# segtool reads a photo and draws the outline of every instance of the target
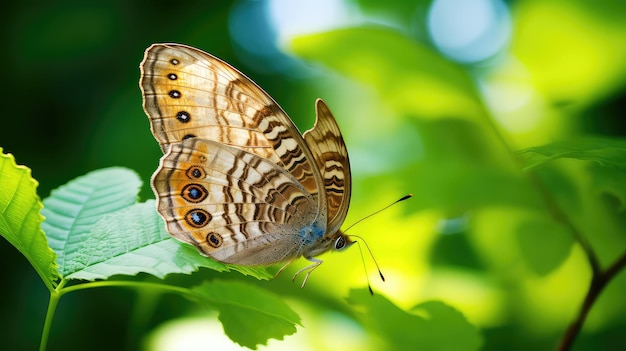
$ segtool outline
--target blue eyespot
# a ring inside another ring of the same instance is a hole
[[[203,201],[208,195],[206,188],[199,184],[188,184],[182,188],[181,196],[188,202],[197,203]]]
[[[189,210],[185,216],[185,221],[191,226],[196,228],[200,228],[205,226],[211,221],[212,217],[208,212],[202,209],[193,209]]]

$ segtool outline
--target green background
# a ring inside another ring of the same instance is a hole
[[[314,122],[314,98],[323,97],[336,116],[351,154],[354,188],[347,225],[410,192],[416,196],[350,230],[368,241],[388,281],[381,283],[367,256],[366,274],[356,249],[327,257],[303,290],[289,280],[297,265],[271,282],[242,278],[284,296],[304,318],[295,342],[316,349],[377,347],[354,321],[344,302],[351,288],[364,286],[368,273],[375,290],[405,310],[429,300],[442,301],[458,310],[482,333],[484,350],[553,349],[578,311],[592,274],[584,254],[565,227],[555,221],[541,199],[540,191],[525,175],[514,151],[587,134],[621,137],[626,133],[623,121],[626,90],[626,6],[620,1],[509,1],[513,33],[507,47],[495,58],[474,65],[453,63],[437,52],[425,32],[425,14],[430,1],[349,1],[364,14],[387,21],[299,37],[286,44],[286,50],[304,61],[284,72],[262,70],[280,62],[265,62],[247,54],[230,40],[229,18],[246,1],[174,2],[170,1],[44,2],[9,2],[1,15],[3,84],[0,146],[34,171],[42,198],[67,180],[102,167],[123,166],[136,170],[144,181],[141,199],[154,198],[147,184],[161,154],[141,106],[138,66],[146,47],[155,42],[180,42],[208,51],[243,71],[275,98],[303,131]],[[202,315],[195,305],[175,296],[142,296],[120,289],[98,289],[65,297],[57,311],[48,349],[136,349],[147,346],[146,338],[162,323],[184,315]],[[541,179],[594,248],[604,268],[626,250],[624,206],[614,191],[601,191],[623,187],[612,172],[595,171],[597,164],[561,159],[541,169]],[[48,295],[35,272],[15,249],[3,240],[0,249],[4,287],[0,307],[0,339],[4,349],[37,349]],[[576,350],[612,349],[624,343],[626,278],[621,273],[595,304],[575,345]],[[494,97],[522,106],[496,109],[485,102]],[[199,273],[196,279],[239,278],[238,274]],[[221,330],[218,324],[197,330],[195,334]]]

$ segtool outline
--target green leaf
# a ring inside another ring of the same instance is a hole
[[[526,168],[527,170],[555,159],[564,158],[568,158],[594,161],[604,166],[614,167],[622,170],[626,170],[626,140],[595,137],[586,137],[567,141],[563,141],[536,147],[528,148],[520,151],[526,162]]]
[[[381,27],[363,27],[342,29],[297,37],[291,44],[291,50],[300,57],[317,62],[376,89],[380,95],[398,113],[440,117],[463,116],[484,118],[486,113],[471,78],[463,68],[447,60],[428,46],[420,43],[394,29]]]
[[[88,239],[93,225],[105,215],[129,206],[136,202],[137,194],[141,185],[141,181],[133,171],[127,169],[114,167],[94,171],[75,179],[53,191],[50,197],[43,201],[44,205],[42,213],[46,218],[42,225],[52,248],[58,255],[57,261],[62,277],[68,276],[74,268],[73,261],[84,241]]]
[[[385,349],[396,350],[478,350],[482,343],[482,338],[475,327],[468,323],[462,314],[453,308],[437,301],[425,302],[414,307],[410,313],[402,310],[384,297],[379,295],[371,296],[367,289],[352,289],[347,300],[361,310],[359,318],[372,334],[379,335],[387,344]]]
[[[56,255],[49,246],[45,235],[40,227],[43,217],[40,213],[42,204],[36,192],[38,182],[31,177],[31,170],[24,166],[18,166],[15,162],[13,155],[3,153],[0,147],[0,234],[24,255],[39,275],[48,289],[52,290],[56,281],[59,277],[55,260]]]
[[[285,335],[290,335],[296,333],[296,324],[300,324],[300,317],[279,297],[263,289],[241,282],[211,281],[193,289],[197,293],[199,298],[206,301],[213,308],[217,308],[219,312],[219,318],[223,325],[225,333],[234,341],[243,346],[254,349],[260,344],[266,344],[270,338],[282,340]]]
[[[432,1],[428,0],[400,0],[390,1],[368,0],[354,0],[359,6],[361,10],[377,18],[384,18],[387,20],[391,19],[393,22],[406,28],[410,28],[414,30],[416,26],[423,30],[424,35],[427,33],[425,29],[426,23],[422,19],[422,17],[418,17],[418,11],[423,12],[431,5]]]
[[[424,345],[430,345],[423,348],[425,349],[434,350],[475,350],[480,349],[482,342],[482,337],[477,328],[468,322],[461,312],[439,301],[427,301],[416,306],[410,311],[423,317],[427,322],[424,327],[422,338]],[[449,337],[454,334],[454,338]]]
[[[626,185],[626,173],[624,170],[611,167],[603,167],[597,164],[594,164],[589,167],[589,171],[592,177],[593,185],[596,190],[602,194],[607,194],[613,196],[616,200],[618,202],[615,207],[617,211],[622,212],[626,210]]]
[[[562,264],[568,256],[574,241],[573,236],[561,225],[546,217],[534,216],[523,221],[517,231],[517,238],[522,256],[526,261],[531,269],[538,275],[545,275],[551,272]]]
[[[97,279],[104,279],[117,274],[133,275],[143,272],[162,278],[166,275],[177,273],[189,274],[203,267],[219,271],[235,270],[247,275],[251,275],[259,279],[267,279],[272,276],[263,268],[239,266],[221,263],[201,255],[195,248],[190,245],[179,242],[167,233],[163,219],[157,214],[154,200],[149,200],[144,203],[136,204],[111,214],[107,215],[94,225],[88,235],[77,250],[72,262],[68,262],[68,278],[92,280]]]
[[[405,182],[404,186],[417,194],[407,206],[426,209],[440,208],[449,211],[454,215],[471,209],[495,206],[510,206],[528,208],[536,208],[542,205],[536,192],[507,155],[501,154],[502,150],[497,148],[499,144],[493,140],[493,136],[477,123],[461,119],[441,118],[429,120],[417,120],[412,123],[420,133],[420,141],[425,151],[420,161],[395,172],[394,178]],[[382,178],[373,182],[382,182]]]

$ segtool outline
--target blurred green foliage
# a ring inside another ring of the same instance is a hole
[[[348,225],[404,194],[413,193],[415,198],[373,217],[349,232],[366,237],[388,280],[381,284],[374,270],[369,272],[377,295],[369,301],[355,288],[366,284],[362,266],[355,248],[341,255],[328,256],[303,289],[291,283],[289,271],[272,281],[260,281],[237,274],[203,270],[190,276],[169,276],[166,284],[193,284],[218,278],[257,285],[284,298],[302,318],[302,327],[284,343],[316,349],[401,348],[394,336],[393,323],[415,324],[415,335],[406,335],[407,342],[428,342],[420,337],[419,319],[440,316],[441,329],[467,319],[483,338],[465,346],[493,350],[554,349],[579,310],[594,273],[587,254],[592,249],[602,270],[610,266],[626,252],[624,204],[624,114],[626,90],[626,5],[623,1],[559,0],[521,0],[509,2],[514,33],[508,48],[493,59],[473,65],[457,64],[439,54],[427,37],[425,16],[431,1],[389,1],[354,0],[350,2],[366,15],[385,17],[386,24],[369,24],[297,37],[287,45],[290,53],[321,69],[315,74],[288,75],[257,73],[240,61],[255,61],[235,54],[243,52],[229,37],[229,17],[234,6],[246,1],[175,3],[162,1],[58,2],[9,2],[0,16],[5,48],[0,58],[5,76],[0,146],[34,171],[40,197],[47,197],[51,190],[84,173],[109,166],[123,166],[135,170],[146,185],[161,155],[141,106],[138,66],[145,48],[156,42],[180,42],[203,49],[238,67],[274,97],[303,131],[313,124],[313,101],[323,97],[336,116],[347,143],[353,167],[353,196]],[[52,326],[49,349],[139,349],[156,326],[177,317],[200,315],[197,305],[175,295],[157,296],[108,288],[74,294],[61,301]],[[0,327],[4,350],[37,348],[47,302],[47,289],[26,259],[6,241],[0,246],[5,286]],[[615,349],[624,343],[626,277],[622,272],[607,286],[593,306],[573,350]],[[140,193],[142,201],[154,197],[145,184]]]

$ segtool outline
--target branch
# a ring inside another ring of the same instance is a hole
[[[592,272],[592,278],[590,286],[577,317],[569,327],[564,335],[558,348],[559,351],[568,351],[572,345],[574,340],[580,331],[591,308],[604,288],[626,265],[626,252],[612,265],[606,270],[602,270],[599,260],[586,238],[576,227],[559,205],[553,195],[541,180],[536,173],[531,171],[525,173],[532,184],[539,192],[544,203],[554,219],[566,226],[580,245],[588,259]],[[513,160],[523,170],[523,162],[511,148],[486,108],[483,106],[487,123]]]
[[[601,270],[601,266],[597,257],[591,246],[583,234],[576,227],[561,208],[554,197],[535,172],[528,172],[528,178],[536,189],[538,189],[543,201],[551,215],[555,220],[562,224],[568,229],[575,239],[580,245],[586,255],[591,267],[593,276],[599,274]]]
[[[559,351],[566,351],[570,349],[576,337],[580,331],[588,314],[596,299],[597,299],[604,288],[626,265],[626,252],[605,271],[598,270],[598,272],[594,271],[593,274],[591,284],[577,317],[569,327],[564,335],[558,348]]]

